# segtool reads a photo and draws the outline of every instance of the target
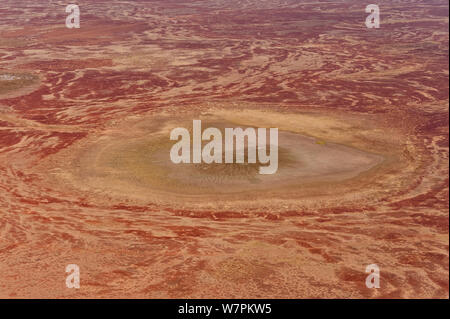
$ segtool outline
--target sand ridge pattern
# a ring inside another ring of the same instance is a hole
[[[171,1],[80,1],[81,29],[65,28],[65,5],[49,0],[1,0],[0,13],[0,297],[5,298],[403,298],[449,298],[448,136],[448,1],[382,1],[380,29],[366,29],[364,1],[245,0]],[[218,127],[277,127],[280,131],[280,169],[274,176],[260,176],[251,166],[176,166],[169,161],[169,131],[176,126],[189,127],[194,118]],[[67,289],[65,267],[72,263],[81,267],[81,289]],[[381,269],[381,289],[367,289],[365,266],[376,263]]]

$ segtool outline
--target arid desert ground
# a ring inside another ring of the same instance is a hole
[[[71,2],[47,0],[0,0],[0,298],[449,298],[449,61],[449,5],[447,0],[379,0],[380,28],[367,28],[365,7],[372,2],[357,0],[316,1],[296,0],[122,0],[79,0],[80,28],[67,28],[65,7]],[[254,165],[174,164],[169,160],[171,128],[191,126],[194,119],[201,119],[205,126],[279,128],[279,168],[275,175],[259,175]],[[66,265],[77,264],[80,270],[80,289],[66,287]],[[371,289],[366,286],[366,265],[380,266],[380,288]]]

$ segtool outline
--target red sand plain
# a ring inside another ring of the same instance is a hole
[[[1,0],[0,9],[0,298],[449,298],[448,103],[448,1],[380,1],[381,29],[366,29],[365,1],[238,0],[182,1],[77,1],[81,9],[81,29],[66,29],[64,5],[55,1]],[[163,158],[170,128],[198,118],[250,126],[277,127],[289,137],[279,143],[287,153],[281,157],[279,176],[266,179],[240,167],[175,169],[155,159]],[[81,269],[81,289],[67,289],[65,267],[76,263]],[[367,289],[365,266],[376,263],[381,269],[381,288]]]

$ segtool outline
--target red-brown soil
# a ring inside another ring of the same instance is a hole
[[[351,298],[449,298],[449,292],[448,55],[448,0],[381,1],[381,28],[366,29],[365,1],[242,0],[138,1],[81,0],[81,29],[67,29],[65,7],[50,0],[1,0],[0,9],[0,298]],[[240,167],[174,167],[164,161],[170,129],[199,119],[245,126],[279,128],[281,153],[279,174],[264,178]],[[76,263],[81,269],[81,289],[67,289],[65,267]],[[380,266],[381,288],[369,290],[365,284],[367,264]]]

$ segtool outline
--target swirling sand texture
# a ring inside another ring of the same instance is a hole
[[[244,0],[172,1],[81,1],[81,29],[66,29],[64,6],[53,1],[1,0],[0,13],[0,298],[51,298],[115,297],[160,298],[449,298],[448,105],[448,1],[382,1],[380,29],[366,29],[365,1]],[[280,160],[278,174],[262,176],[255,165],[175,165],[169,161],[169,131],[176,126],[190,127],[193,119],[201,119],[205,127],[279,127]],[[65,267],[76,263],[81,269],[81,289],[67,289]],[[381,288],[367,289],[365,267],[377,263],[381,272]]]

